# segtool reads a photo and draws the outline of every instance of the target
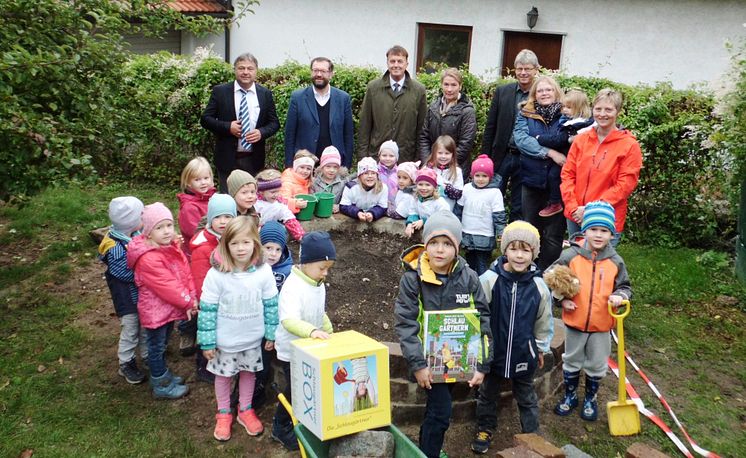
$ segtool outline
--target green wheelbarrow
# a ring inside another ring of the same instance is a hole
[[[298,422],[292,412],[292,408],[283,394],[280,393],[277,397],[291,417],[294,425],[294,430],[299,443],[301,458],[327,458],[331,441],[322,441],[318,438],[304,426]],[[388,431],[393,435],[395,444],[395,458],[426,458],[425,454],[401,431],[393,424],[383,429]]]

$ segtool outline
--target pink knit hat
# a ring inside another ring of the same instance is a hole
[[[492,160],[486,154],[480,155],[472,162],[470,174],[473,177],[477,172],[481,172],[487,174],[491,180],[494,175],[494,165]]]
[[[373,158],[369,157],[363,157],[357,164],[357,176],[359,176],[366,172],[371,171],[378,173],[378,165]]]
[[[438,187],[437,180],[437,176],[434,170],[430,168],[425,168],[418,171],[416,179],[416,182],[424,181],[429,183],[433,186],[437,188]]]
[[[416,181],[418,169],[420,164],[420,160],[416,162],[404,162],[398,165],[397,171],[400,172],[406,173],[410,178],[413,183]]]
[[[341,156],[337,148],[333,146],[327,146],[323,151],[320,160],[320,167],[330,164],[335,164],[341,167]]]
[[[143,225],[142,234],[147,237],[148,237],[154,227],[163,220],[169,220],[173,221],[173,216],[170,210],[161,202],[155,202],[155,203],[145,206],[142,213],[142,219]]]

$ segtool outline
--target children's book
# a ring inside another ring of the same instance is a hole
[[[426,361],[436,383],[450,383],[470,380],[474,374],[483,353],[483,346],[481,342],[480,315],[476,309],[456,309],[445,311],[424,311],[424,348]]]

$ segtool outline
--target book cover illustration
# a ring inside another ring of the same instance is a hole
[[[475,373],[482,349],[479,313],[473,309],[463,310],[431,311],[425,311],[424,324],[424,344],[425,358],[435,383],[450,383],[470,380]]]
[[[336,416],[341,416],[376,407],[378,405],[377,390],[378,381],[376,355],[370,355],[341,361],[333,363],[334,395],[334,411]]]

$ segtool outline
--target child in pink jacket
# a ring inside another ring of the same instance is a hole
[[[182,192],[177,194],[180,207],[178,215],[178,220],[180,231],[184,239],[184,249],[188,256],[190,255],[189,242],[197,230],[200,221],[206,214],[209,200],[216,191],[211,166],[205,158],[200,156],[190,160],[181,173],[180,184]]]
[[[180,246],[180,242],[174,229],[174,219],[169,209],[159,202],[144,207],[142,215],[143,228],[141,235],[132,239],[128,246],[127,259],[128,267],[134,271],[135,280],[139,293],[137,306],[141,325],[146,329],[148,340],[148,363],[150,371],[150,382],[155,398],[176,399],[182,397],[189,391],[182,378],[173,375],[166,365],[165,352],[172,329],[174,320],[188,320],[197,310],[197,296],[188,261]]]

